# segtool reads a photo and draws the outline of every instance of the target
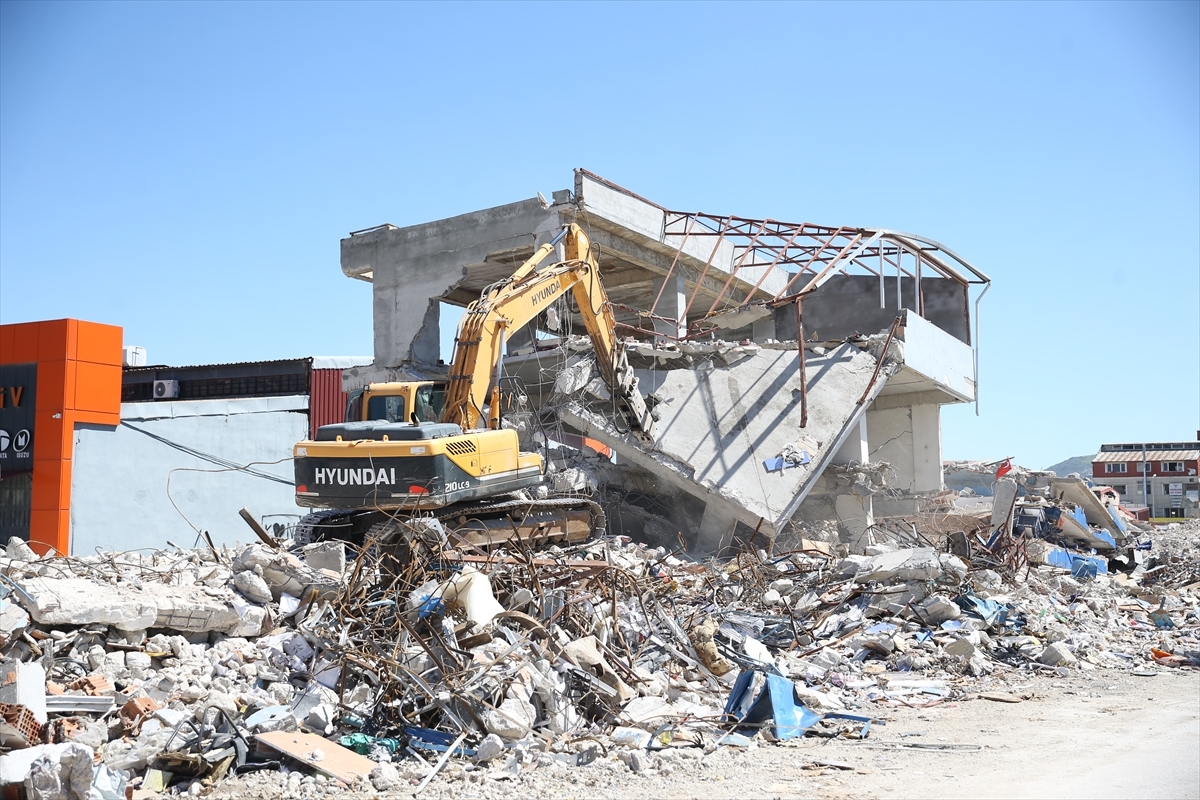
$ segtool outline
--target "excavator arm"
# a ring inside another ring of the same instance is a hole
[[[499,377],[506,338],[527,324],[565,292],[572,292],[594,347],[600,370],[628,426],[644,441],[653,441],[654,422],[622,345],[615,335],[615,322],[588,236],[577,224],[570,224],[552,241],[541,246],[512,276],[484,290],[479,300],[470,305],[459,327],[442,420],[470,430],[478,425],[485,404],[490,405],[489,428],[499,426]],[[541,265],[561,240],[564,244],[566,261]]]

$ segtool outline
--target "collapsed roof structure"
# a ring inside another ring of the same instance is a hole
[[[990,279],[952,250],[929,238],[885,229],[801,224],[670,210],[580,168],[570,190],[403,228],[388,224],[353,233],[340,243],[343,273],[373,284],[374,363],[345,373],[345,386],[439,372],[442,304],[464,306],[509,274],[566,223],[579,223],[598,247],[601,273],[620,329],[631,337],[630,356],[659,421],[659,437],[649,446],[621,432],[599,386],[588,392],[586,355],[570,336],[573,314],[565,298],[536,324],[509,338],[503,369],[517,416],[528,414],[530,436],[559,443],[581,434],[616,451],[617,473],[601,464],[596,483],[623,494],[622,508],[683,535],[692,551],[712,552],[751,536],[777,537],[796,521],[836,520],[844,538],[861,537],[880,515],[912,513],[918,494],[941,490],[940,406],[976,401],[977,341],[970,324]],[[615,524],[636,524],[629,514],[617,513]]]

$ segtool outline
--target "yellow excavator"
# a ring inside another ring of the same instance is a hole
[[[470,527],[470,543],[484,545],[518,534],[530,540],[583,539],[604,524],[599,504],[574,497],[531,497],[512,494],[544,483],[544,460],[538,453],[520,451],[517,431],[501,427],[500,377],[506,338],[535,318],[564,293],[571,291],[595,350],[598,366],[629,429],[644,441],[653,442],[655,424],[615,330],[615,323],[589,238],[577,224],[570,224],[529,258],[510,277],[485,289],[478,300],[470,305],[457,331],[455,355],[446,380],[372,384],[350,396],[345,423],[321,426],[314,440],[302,441],[293,448],[297,505],[324,510],[309,515],[298,525],[297,539],[337,538],[357,541],[372,527],[417,514],[431,514],[454,527]],[[562,241],[565,260],[542,264]]]

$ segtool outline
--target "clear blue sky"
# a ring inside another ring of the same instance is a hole
[[[943,451],[948,458],[1013,456],[1032,468],[1095,450],[1102,441],[1190,439],[1200,425],[1200,18],[1198,3],[486,4],[18,3],[0,2],[0,322],[73,316],[124,326],[126,343],[146,346],[152,363],[188,364],[372,351],[370,286],[341,276],[337,243],[347,232],[385,222],[413,224],[570,187],[572,167],[583,166],[670,207],[798,221],[885,227],[921,233],[948,244],[994,278],[981,314],[981,417],[962,407],[943,410]]]

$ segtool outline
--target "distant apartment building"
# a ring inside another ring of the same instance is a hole
[[[1200,441],[1162,443],[1125,443],[1103,444],[1093,460],[1094,483],[1109,486],[1120,495],[1124,505],[1148,507],[1151,519],[1191,518],[1200,516],[1200,482],[1197,476],[1200,469]]]

